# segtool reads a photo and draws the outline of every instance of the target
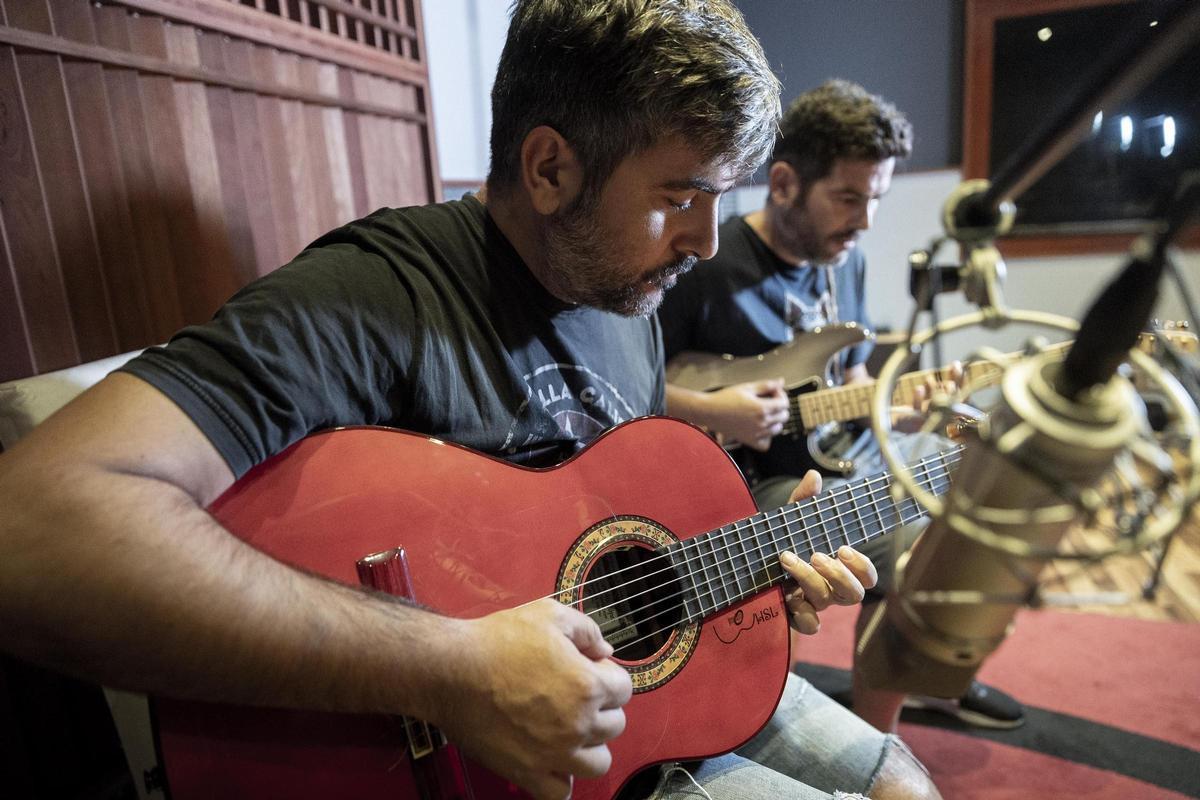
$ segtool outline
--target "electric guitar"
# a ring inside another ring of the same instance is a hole
[[[789,431],[789,426],[811,430],[828,423],[858,419],[870,416],[876,384],[874,380],[813,391],[795,396],[793,413],[783,431]],[[1186,353],[1196,353],[1198,339],[1185,322],[1169,321],[1139,335],[1137,347],[1148,354],[1157,354],[1166,342]],[[892,405],[914,406],[916,389],[925,385],[926,381],[944,382],[952,377],[949,367],[908,372],[898,378],[893,392]],[[1023,352],[1006,353],[997,360],[970,362],[963,367],[963,383],[980,388],[1000,382],[1006,366],[1023,357]],[[1064,359],[1073,341],[1069,340],[1046,346],[1045,352]]]
[[[737,463],[750,481],[776,474],[801,474],[806,466],[818,466],[829,472],[848,472],[852,465],[843,458],[843,451],[848,442],[840,426],[830,425],[802,429],[797,422],[799,416],[798,399],[832,387],[831,359],[844,348],[875,338],[871,332],[857,323],[849,322],[815,328],[763,354],[743,357],[686,350],[677,354],[666,365],[667,382],[696,391],[711,391],[740,383],[782,377],[789,400],[789,420],[782,432],[773,439],[767,453],[760,453],[743,447],[737,442],[725,440],[721,444],[732,452]]]
[[[387,428],[347,428],[310,436],[248,473],[209,508],[214,517],[244,541],[278,559],[348,584],[367,583],[454,617],[473,618],[548,596],[578,608],[598,622],[634,685],[625,732],[610,743],[614,765],[603,777],[574,781],[575,800],[611,799],[639,770],[659,762],[696,759],[732,750],[761,730],[778,703],[790,664],[789,629],[780,586],[786,580],[777,555],[786,547],[802,557],[860,543],[922,515],[913,500],[894,501],[887,472],[770,512],[757,513],[748,488],[727,454],[708,435],[680,420],[651,416],[616,427],[559,467],[522,468],[446,442]],[[261,796],[300,798],[356,797],[459,798],[524,797],[518,789],[465,759],[427,726],[404,717],[318,713],[238,707],[159,698],[153,700],[159,749],[169,790],[174,799]],[[944,493],[958,453],[942,453],[912,466],[929,492]]]
[[[855,466],[846,449],[855,442],[836,424],[869,417],[877,383],[873,380],[840,386],[830,386],[828,361],[839,351],[868,337],[853,338],[855,326],[833,326],[808,333],[757,357],[736,357],[688,351],[678,354],[667,367],[667,381],[700,392],[783,375],[789,396],[789,418],[766,454],[750,453],[734,456],[747,475],[798,474],[811,464],[829,471],[847,473]],[[1139,336],[1138,348],[1153,354],[1166,342],[1189,354],[1197,351],[1197,337],[1184,322],[1168,321]],[[1006,365],[1023,357],[1023,352],[1012,352],[993,360],[970,362],[963,367],[963,382],[978,389],[1000,382]],[[914,406],[916,389],[928,381],[943,382],[952,378],[949,366],[906,373],[897,378],[891,404]],[[1047,346],[1044,351],[1065,358],[1072,339]],[[722,442],[728,448],[738,447],[737,443]]]

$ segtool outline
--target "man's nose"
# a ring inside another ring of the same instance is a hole
[[[854,222],[854,226],[856,230],[869,230],[872,224],[878,205],[878,200],[872,199],[859,207]]]
[[[713,202],[708,213],[695,214],[695,220],[688,230],[685,238],[680,244],[683,251],[690,255],[694,255],[701,260],[706,260],[711,258],[716,254],[718,246],[719,203]]]

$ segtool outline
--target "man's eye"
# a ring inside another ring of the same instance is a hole
[[[674,208],[678,210],[684,211],[688,210],[692,207],[693,199],[691,198],[681,202],[677,202],[674,200],[668,200],[669,204]]]

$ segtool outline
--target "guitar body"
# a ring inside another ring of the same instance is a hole
[[[543,470],[523,469],[451,444],[388,428],[348,428],[310,436],[248,474],[210,507],[214,516],[244,541],[282,561],[357,586],[356,563],[368,555],[403,547],[412,598],[451,617],[474,618],[550,595],[587,607],[589,589],[575,587],[602,574],[606,559],[653,553],[657,543],[689,538],[756,511],[740,473],[722,449],[692,425],[666,418],[646,418],[618,426],[563,465]],[[700,758],[729,751],[753,736],[774,712],[789,668],[789,630],[779,588],[771,588],[696,624],[674,619],[646,643],[613,643],[636,684],[624,733],[612,742],[613,768],[602,778],[576,781],[573,796],[579,800],[610,799],[639,769],[659,762]],[[158,741],[172,798],[420,796],[424,789],[406,743],[402,718],[267,710],[158,699],[155,706]],[[465,763],[455,780],[468,783],[475,798],[525,795],[479,767]],[[614,637],[620,639],[625,622],[614,622]]]
[[[812,389],[829,386],[829,360],[844,348],[857,344],[873,337],[871,332],[857,323],[849,322],[815,328],[765,353],[754,356],[736,356],[684,350],[672,358],[665,369],[668,382],[695,391],[710,391],[741,383],[782,377],[787,390]]]

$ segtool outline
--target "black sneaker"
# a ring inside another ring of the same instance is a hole
[[[1012,729],[1021,726],[1025,720],[1024,710],[1021,704],[1008,694],[974,680],[963,696],[956,700],[951,700],[915,695],[910,695],[904,702],[904,708],[921,709],[941,712],[957,718],[971,726],[994,729]]]

